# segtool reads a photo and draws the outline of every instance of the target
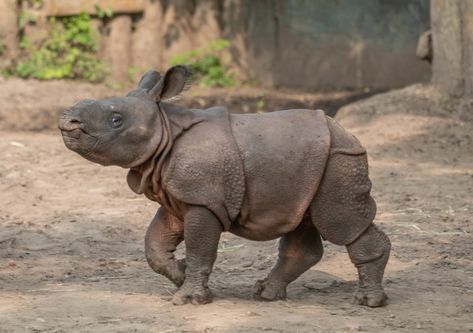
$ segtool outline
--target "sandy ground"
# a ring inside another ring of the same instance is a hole
[[[473,332],[473,195],[473,103],[455,103],[430,88],[414,86],[368,99],[343,108],[339,114],[340,121],[360,138],[369,151],[373,193],[378,205],[377,223],[391,238],[393,245],[392,255],[387,267],[385,289],[391,299],[387,307],[375,309],[351,305],[351,297],[356,287],[357,275],[343,247],[325,243],[324,259],[289,287],[287,301],[264,303],[252,300],[253,283],[267,274],[277,256],[277,241],[250,242],[229,234],[223,235],[210,285],[216,296],[214,303],[203,306],[174,306],[169,302],[174,289],[172,284],[149,269],[144,258],[143,239],[146,228],[157,208],[156,204],[134,194],[127,188],[124,169],[93,165],[65,149],[57,132],[1,131],[0,139],[0,332],[326,332]]]

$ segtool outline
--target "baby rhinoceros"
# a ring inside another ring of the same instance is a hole
[[[367,153],[358,140],[320,110],[290,110],[259,114],[230,114],[226,108],[215,107],[204,110],[188,109],[170,103],[189,83],[191,70],[179,65],[171,68],[162,76],[156,71],[146,72],[138,86],[125,97],[80,101],[61,115],[59,125],[66,146],[91,161],[105,165],[115,165],[128,168],[127,183],[133,191],[159,203],[160,207],[146,232],[145,249],[147,261],[153,270],[167,277],[179,288],[173,297],[173,304],[205,304],[213,299],[207,283],[216,257],[220,234],[226,231],[251,240],[270,240],[280,237],[278,262],[265,279],[257,282],[256,292],[258,299],[269,300],[285,298],[287,286],[321,259],[323,251],[321,237],[335,244],[346,246],[351,260],[359,272],[359,288],[354,298],[356,303],[373,307],[385,305],[387,297],[382,288],[382,279],[390,251],[390,239],[372,223],[376,213],[376,205],[370,194],[371,184],[368,176]],[[177,260],[174,255],[177,245],[185,240],[186,259]]]

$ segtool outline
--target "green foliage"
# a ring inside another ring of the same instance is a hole
[[[28,0],[27,2],[30,7],[35,7],[35,6],[39,7],[43,6],[44,2],[44,0]]]
[[[18,26],[20,31],[23,31],[26,25],[31,23],[35,23],[37,21],[37,17],[33,14],[25,11],[21,11],[19,14],[18,19]]]
[[[142,74],[144,73],[149,69],[145,68],[132,66],[128,68],[128,80],[130,83],[134,83],[138,80],[140,79],[141,75]]]
[[[50,30],[48,38],[38,45],[34,44],[26,38],[22,38],[20,45],[27,57],[19,61],[8,70],[9,74],[24,78],[31,77],[43,80],[69,78],[77,78],[95,82],[103,80],[106,73],[105,65],[97,59],[96,54],[98,46],[94,37],[90,17],[85,13],[78,15],[65,18],[60,22],[56,21],[54,18],[50,18],[49,25]]]
[[[95,7],[96,15],[101,19],[108,19],[112,18],[114,14],[112,9],[110,7],[105,9],[101,8],[97,2],[94,6]]]
[[[223,53],[230,45],[229,41],[223,39],[219,39],[209,43],[206,47],[175,56],[171,60],[171,65],[183,64],[191,66],[194,70],[200,85],[206,87],[229,87],[235,85],[235,80],[234,75],[231,74],[228,66],[223,59]]]
[[[264,97],[261,97],[257,102],[256,104],[257,110],[258,111],[264,111],[265,105]]]

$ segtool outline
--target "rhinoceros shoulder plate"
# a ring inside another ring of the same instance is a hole
[[[172,196],[186,204],[204,206],[211,210],[223,224],[225,230],[229,230],[231,222],[235,220],[239,213],[242,206],[245,190],[244,172],[240,155],[230,127],[229,115],[226,109],[217,107],[206,110],[195,110],[195,115],[203,120],[183,133],[174,143],[169,161],[163,176],[163,189],[169,192]]]

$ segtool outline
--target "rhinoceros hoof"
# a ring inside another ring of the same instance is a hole
[[[386,305],[388,297],[383,290],[359,290],[354,294],[353,303],[355,304],[367,306],[372,307],[380,307]]]
[[[195,288],[188,287],[184,284],[173,296],[172,301],[174,305],[181,305],[189,303],[196,305],[206,304],[212,302],[213,297],[212,293],[209,288],[205,287],[193,287]]]
[[[280,283],[276,283],[268,279],[258,280],[255,286],[255,297],[260,300],[267,301],[272,301],[277,300],[286,299],[287,294],[286,293],[286,286]]]
[[[185,261],[186,260],[182,259],[177,261],[175,265],[169,268],[168,276],[171,281],[178,287],[182,286],[185,280],[185,270],[186,266]]]

